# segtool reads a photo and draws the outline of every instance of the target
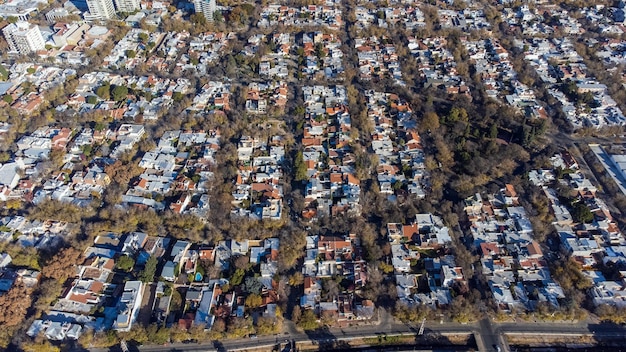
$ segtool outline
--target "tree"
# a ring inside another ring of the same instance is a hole
[[[7,327],[12,327],[16,326],[22,322],[26,315],[29,307],[31,306],[31,299],[30,290],[22,284],[17,283],[8,292],[0,296],[0,325]]]
[[[322,295],[326,300],[331,301],[337,297],[340,291],[338,280],[325,278],[326,279],[322,279]]]
[[[82,334],[79,340],[80,345],[86,348],[108,348],[118,344],[120,340],[115,330],[101,331],[94,333],[91,329]]]
[[[81,221],[81,217],[85,216],[89,216],[93,213],[91,208],[80,208],[76,205],[55,200],[47,200],[38,204],[30,210],[29,218],[42,221],[46,221],[51,219],[73,223],[77,223]],[[59,150],[52,149],[49,156],[53,169],[58,169],[62,160],[58,160],[58,156],[64,154]]]
[[[98,100],[97,96],[91,95],[87,97],[86,102],[90,104],[95,104],[99,101]]]
[[[129,272],[133,269],[135,262],[135,260],[131,257],[127,255],[122,255],[124,256],[119,257],[116,263],[116,267],[117,269],[125,272]]]
[[[424,116],[420,125],[420,129],[423,131],[429,131],[427,130],[433,131],[439,128],[440,126],[440,119],[438,115],[434,112],[427,112]]]
[[[44,341],[37,343],[39,342],[28,342],[21,345],[22,350],[25,352],[60,352],[60,348],[51,344],[48,340],[44,340]]]
[[[146,343],[149,339],[147,330],[142,325],[136,324],[132,326],[130,331],[120,334],[121,338],[128,341],[133,341],[140,345]]]
[[[112,96],[114,101],[120,102],[126,98],[128,94],[128,89],[126,86],[116,85],[111,91]]]
[[[245,271],[241,269],[236,269],[231,278],[230,279],[230,284],[234,286],[240,285],[242,282],[245,275]]]
[[[450,306],[449,313],[453,321],[459,323],[466,323],[474,321],[479,318],[480,314],[478,310],[476,305],[472,304],[466,299],[462,296],[456,296],[453,300]]]
[[[605,304],[601,304],[595,308],[594,313],[601,319],[605,321],[609,321],[618,324],[622,324],[626,323],[626,307],[616,307],[611,305]]]
[[[82,254],[81,252],[73,247],[68,247],[62,249],[48,261],[43,267],[41,272],[44,277],[59,280],[57,281],[63,282],[76,274],[75,267],[79,261],[79,259]]]
[[[593,222],[594,216],[588,206],[580,201],[573,205],[571,214],[573,218],[576,222],[583,223],[589,223]]]
[[[95,93],[102,99],[105,100],[109,100],[110,98],[110,91],[111,89],[109,83],[106,83],[101,86],[97,88]]]
[[[147,334],[148,340],[155,344],[158,344],[162,345],[170,341],[170,333],[168,328],[163,327],[159,327],[155,324],[151,324],[147,329]]]
[[[112,180],[120,185],[126,186],[132,178],[137,176],[141,173],[142,169],[135,164],[129,165],[125,164],[120,160],[116,160],[115,163],[105,166],[105,172]]]
[[[248,295],[245,300],[245,306],[248,308],[257,308],[261,306],[263,302],[263,301],[262,297],[258,294],[253,293]]]
[[[150,256],[145,265],[143,270],[140,272],[139,276],[139,280],[145,283],[148,283],[153,281],[155,276],[158,262],[158,258],[155,256]]]
[[[245,280],[244,284],[244,288],[245,292],[256,294],[258,294],[262,291],[263,285],[257,278],[253,277],[247,277]]]
[[[182,101],[184,97],[182,93],[178,91],[174,91],[172,95],[172,100],[175,102],[180,102]]]
[[[9,76],[9,72],[8,71],[5,67],[0,65],[0,80],[7,80]]]
[[[266,335],[272,334],[280,332],[282,325],[278,319],[271,318],[267,317],[258,317],[256,324],[256,330],[257,334]]]
[[[125,53],[126,57],[131,58],[131,59],[136,57],[136,52],[134,50],[130,49],[128,50],[126,50]]]
[[[13,97],[9,94],[5,94],[2,99],[5,103],[9,104],[13,103]]]
[[[307,173],[307,169],[303,159],[303,155],[302,151],[298,151],[294,160],[295,176],[295,180],[298,181],[308,180]]]
[[[213,15],[214,21],[219,23],[223,21],[223,16],[221,11],[217,10],[213,13]]]
[[[302,285],[304,281],[304,277],[302,273],[300,271],[296,271],[294,274],[289,277],[289,281],[288,282],[290,286],[298,286]]]
[[[302,314],[302,313],[301,309],[299,305],[295,305],[295,306],[292,311],[291,319],[294,323],[298,324],[301,318]]]
[[[306,331],[309,331],[318,329],[320,325],[315,314],[312,310],[308,309],[304,311],[304,312],[301,316],[300,320],[298,323],[298,327]]]
[[[489,136],[492,140],[493,139],[497,138],[498,132],[498,128],[496,124],[492,124],[490,128]]]
[[[244,255],[239,255],[241,256],[237,256],[235,260],[234,259],[235,268],[239,269],[246,270],[249,268],[250,264],[250,259],[249,257]]]
[[[141,32],[138,35],[138,39],[143,43],[145,44],[148,40],[149,39],[149,35],[147,33]]]
[[[233,338],[240,338],[244,337],[248,335],[252,332],[252,323],[251,319],[241,318],[232,318],[228,324],[227,331],[228,337]]]

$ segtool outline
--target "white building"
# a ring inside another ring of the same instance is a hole
[[[208,21],[213,21],[213,15],[216,10],[216,0],[194,0],[195,12],[198,13],[202,13]]]
[[[8,43],[11,50],[20,54],[25,55],[41,50],[45,49],[45,42],[38,26],[24,21],[19,21],[13,24],[10,24],[3,29],[3,33]]]
[[[116,320],[114,323],[113,328],[119,331],[129,331],[136,319],[141,305],[144,287],[141,281],[129,281],[125,283],[124,290],[118,304],[118,315]]]
[[[97,20],[111,19],[111,18],[115,17],[115,11],[113,3],[113,0],[86,0],[90,15],[91,16],[85,16],[86,19]]]
[[[39,6],[43,5],[48,6],[47,0],[12,0],[8,1],[4,1],[0,2],[0,18],[16,17],[19,20],[26,21],[39,12]]]
[[[51,23],[54,23],[70,15],[70,13],[67,9],[63,8],[56,8],[49,11],[45,14],[46,20]]]
[[[133,12],[140,9],[140,1],[138,0],[115,0],[115,8],[116,6],[118,12],[132,13]]]

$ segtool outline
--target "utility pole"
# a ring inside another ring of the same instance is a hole
[[[418,332],[418,335],[423,335],[424,331],[425,318],[422,319],[424,320],[422,320],[420,328]]]

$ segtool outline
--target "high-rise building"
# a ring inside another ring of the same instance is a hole
[[[115,5],[118,12],[121,12],[130,13],[140,9],[140,0],[115,0]]]
[[[115,16],[115,11],[113,3],[113,0],[87,0],[87,5],[91,16],[89,16],[90,19],[99,20],[110,19]]]
[[[29,23],[25,21],[19,21],[13,24],[10,24],[3,29],[3,33],[8,43],[11,50],[20,54],[24,55],[45,49],[45,42],[38,26]]]
[[[216,0],[194,0],[194,5],[196,14],[197,13],[202,13],[207,20],[211,22],[213,21],[213,17],[214,13],[216,10]]]

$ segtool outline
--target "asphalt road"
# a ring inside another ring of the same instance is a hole
[[[626,346],[626,328],[618,325],[589,322],[565,323],[518,322],[512,323],[495,323],[485,319],[473,324],[461,324],[449,323],[439,324],[430,322],[425,325],[425,335],[436,336],[451,334],[474,334],[480,351],[496,351],[496,346],[500,347],[502,352],[509,351],[504,334],[561,335],[569,335],[576,336],[591,334],[605,339],[622,340]],[[170,344],[166,346],[141,346],[133,351],[152,352],[179,351],[229,351],[244,350],[254,348],[266,348],[270,350],[278,344],[285,346],[286,341],[293,342],[311,341],[319,344],[368,337],[403,334],[417,334],[420,324],[410,325],[395,322],[384,313],[379,325],[355,327],[340,329],[330,329],[313,333],[295,332],[284,335],[264,336],[252,339],[227,340],[202,344]],[[94,352],[118,351],[120,349],[93,349]]]
[[[484,318],[479,322],[480,334],[481,335],[476,337],[477,343],[479,350],[484,351],[492,351],[497,350],[496,346],[500,346],[501,345],[499,340],[500,334],[497,334],[494,330],[490,320],[487,318]],[[505,352],[505,349],[501,350]]]

